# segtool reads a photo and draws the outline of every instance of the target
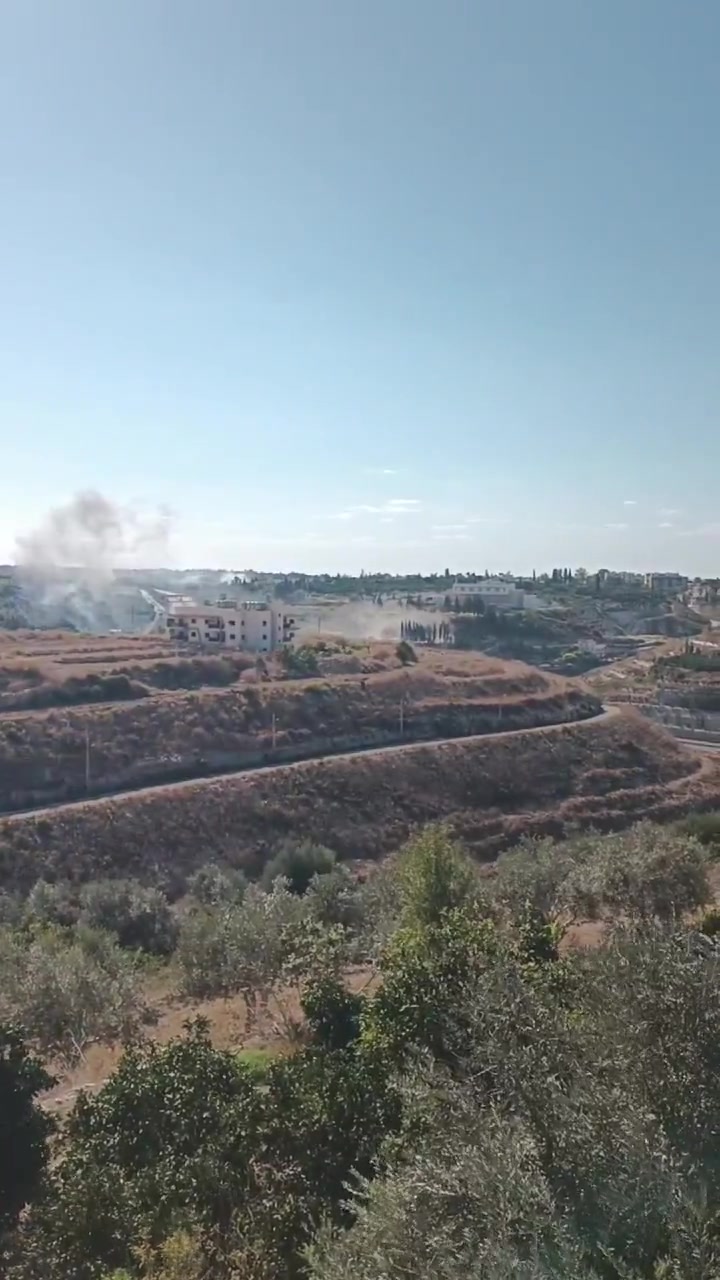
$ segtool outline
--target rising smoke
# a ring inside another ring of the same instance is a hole
[[[117,572],[166,559],[170,526],[170,514],[162,510],[146,517],[131,507],[119,506],[97,491],[88,490],[79,493],[66,504],[52,509],[37,528],[16,539],[15,557],[24,606],[32,625],[56,627],[72,626],[82,630],[101,631],[126,625],[128,601],[122,598],[117,586]]]
[[[143,517],[130,507],[120,507],[95,490],[79,492],[69,503],[51,510],[38,528],[16,539],[16,562],[27,569],[75,568],[97,574],[111,574],[116,568],[136,566],[140,553],[145,558],[162,553],[167,547],[169,518],[168,513],[161,512],[151,518]]]

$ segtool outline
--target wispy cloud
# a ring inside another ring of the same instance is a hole
[[[422,506],[421,501],[415,498],[391,498],[379,504],[366,503],[354,504],[342,511],[330,514],[325,518],[333,520],[351,520],[359,516],[366,515],[391,516],[411,515],[420,511]]]
[[[637,500],[627,499],[622,503],[626,507],[633,507],[638,505]]]
[[[470,535],[465,532],[436,532],[432,534],[432,541],[470,541]]]
[[[475,515],[467,517],[467,524],[474,524],[497,525],[506,525],[510,523],[508,518],[493,516],[485,516]]]
[[[436,533],[457,533],[466,532],[468,525],[465,523],[459,523],[457,524],[435,524],[431,526],[432,531]]]
[[[390,477],[399,474],[399,469],[387,467],[366,467],[364,470],[366,474],[378,475]]]
[[[605,529],[616,531],[623,531],[628,529],[628,524],[623,522],[613,522],[605,524]]]
[[[658,524],[658,528],[663,529],[668,529],[674,527],[672,522],[668,521],[663,521]]]
[[[681,509],[668,507],[664,507],[659,510],[659,514],[664,517],[675,516],[681,514]]]

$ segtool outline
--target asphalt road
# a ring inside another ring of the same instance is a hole
[[[362,757],[390,754],[460,743],[511,737],[531,733],[561,732],[577,726],[593,726],[622,714],[624,708],[610,705],[597,715],[580,720],[460,737],[421,740],[386,746],[362,748],[289,762],[238,769],[231,769],[205,777],[135,787],[120,791],[111,791],[83,799],[70,801],[61,801],[0,815],[0,823],[9,823],[31,817],[124,800],[131,796],[142,796],[176,791],[192,787],[207,787],[222,779],[298,769],[309,764],[319,764]]]

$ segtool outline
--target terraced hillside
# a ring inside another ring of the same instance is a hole
[[[561,833],[566,826],[591,824],[600,828],[620,827],[645,816],[663,818],[720,801],[720,764],[691,755],[664,733],[633,712],[616,709],[596,719],[544,729],[524,730],[438,745],[419,745],[272,768],[234,777],[165,786],[117,798],[70,805],[38,815],[0,820],[0,886],[28,888],[40,875],[84,879],[129,874],[181,893],[188,873],[212,858],[258,872],[273,846],[284,836],[310,837],[334,847],[345,859],[376,859],[400,845],[412,830],[430,821],[448,820],[481,858],[489,858],[524,832]]]
[[[209,687],[217,677],[217,663],[237,661],[219,658],[180,660],[150,651],[150,657],[128,657],[126,640],[115,657],[110,639],[84,644],[90,652],[74,654],[80,680],[80,658],[94,658],[93,680],[141,682],[144,695],[105,702],[0,713],[0,810],[12,810],[167,781],[383,744],[487,733],[573,721],[597,714],[601,705],[595,696],[580,686],[520,664],[449,651],[418,651],[418,662],[403,667],[390,646],[339,646],[317,651],[317,674],[308,679],[284,679],[277,664],[250,680],[234,669],[231,688]],[[178,690],[167,687],[180,678],[204,685],[200,689]],[[53,659],[56,668],[74,655],[63,645]],[[43,688],[59,679],[48,670]]]

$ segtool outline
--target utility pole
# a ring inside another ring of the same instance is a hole
[[[88,792],[90,788],[90,735],[89,726],[86,726],[85,735],[85,788]]]

